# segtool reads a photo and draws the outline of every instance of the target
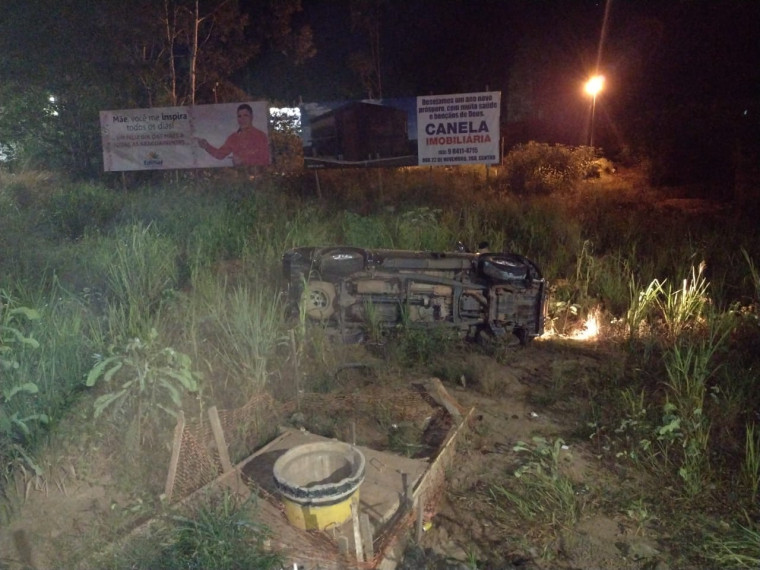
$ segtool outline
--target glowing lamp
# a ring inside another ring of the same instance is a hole
[[[605,80],[604,76],[597,75],[592,77],[587,81],[585,85],[585,89],[586,93],[595,98],[599,92],[603,89]]]

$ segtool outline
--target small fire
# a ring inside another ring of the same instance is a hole
[[[588,340],[595,339],[599,334],[599,327],[600,311],[599,307],[595,307],[588,315],[584,324],[580,329],[569,337],[576,340]]]
[[[602,317],[602,310],[598,307],[594,307],[589,313],[584,323],[573,332],[565,333],[560,332],[553,326],[547,327],[547,329],[540,338],[544,340],[554,337],[560,337],[573,340],[585,341],[597,339],[601,333],[599,324]]]

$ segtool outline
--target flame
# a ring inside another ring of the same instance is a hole
[[[553,337],[558,337],[573,340],[585,341],[597,339],[601,334],[601,329],[600,324],[602,317],[602,310],[598,305],[591,310],[582,326],[573,332],[568,334],[562,333],[552,326],[548,326],[544,333],[536,340],[547,340]]]
[[[595,307],[589,314],[582,328],[569,337],[576,340],[590,340],[594,339],[598,336],[600,331],[599,328],[600,311],[599,307]]]

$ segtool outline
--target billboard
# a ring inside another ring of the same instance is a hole
[[[268,104],[263,101],[255,102],[108,111],[99,112],[105,171],[151,170],[266,165],[271,163],[268,132]]]
[[[303,143],[304,161],[307,168],[337,168],[378,166],[397,167],[417,164],[416,131],[416,100],[412,98],[305,103],[301,105],[301,135]]]
[[[417,129],[419,165],[436,165],[440,166],[470,164],[496,164],[500,162],[499,144],[500,134],[500,112],[501,92],[481,92],[477,93],[417,97]]]
[[[411,98],[305,103],[301,105],[301,127],[305,167],[314,169],[356,167],[392,167],[418,165],[494,164],[500,162],[499,147],[500,91]]]

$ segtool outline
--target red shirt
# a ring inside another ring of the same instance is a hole
[[[239,130],[228,137],[223,145],[217,149],[210,145],[206,150],[213,156],[218,159],[223,159],[232,154],[233,162],[234,165],[268,165],[270,162],[270,155],[267,135],[257,129],[252,127],[244,130]]]

